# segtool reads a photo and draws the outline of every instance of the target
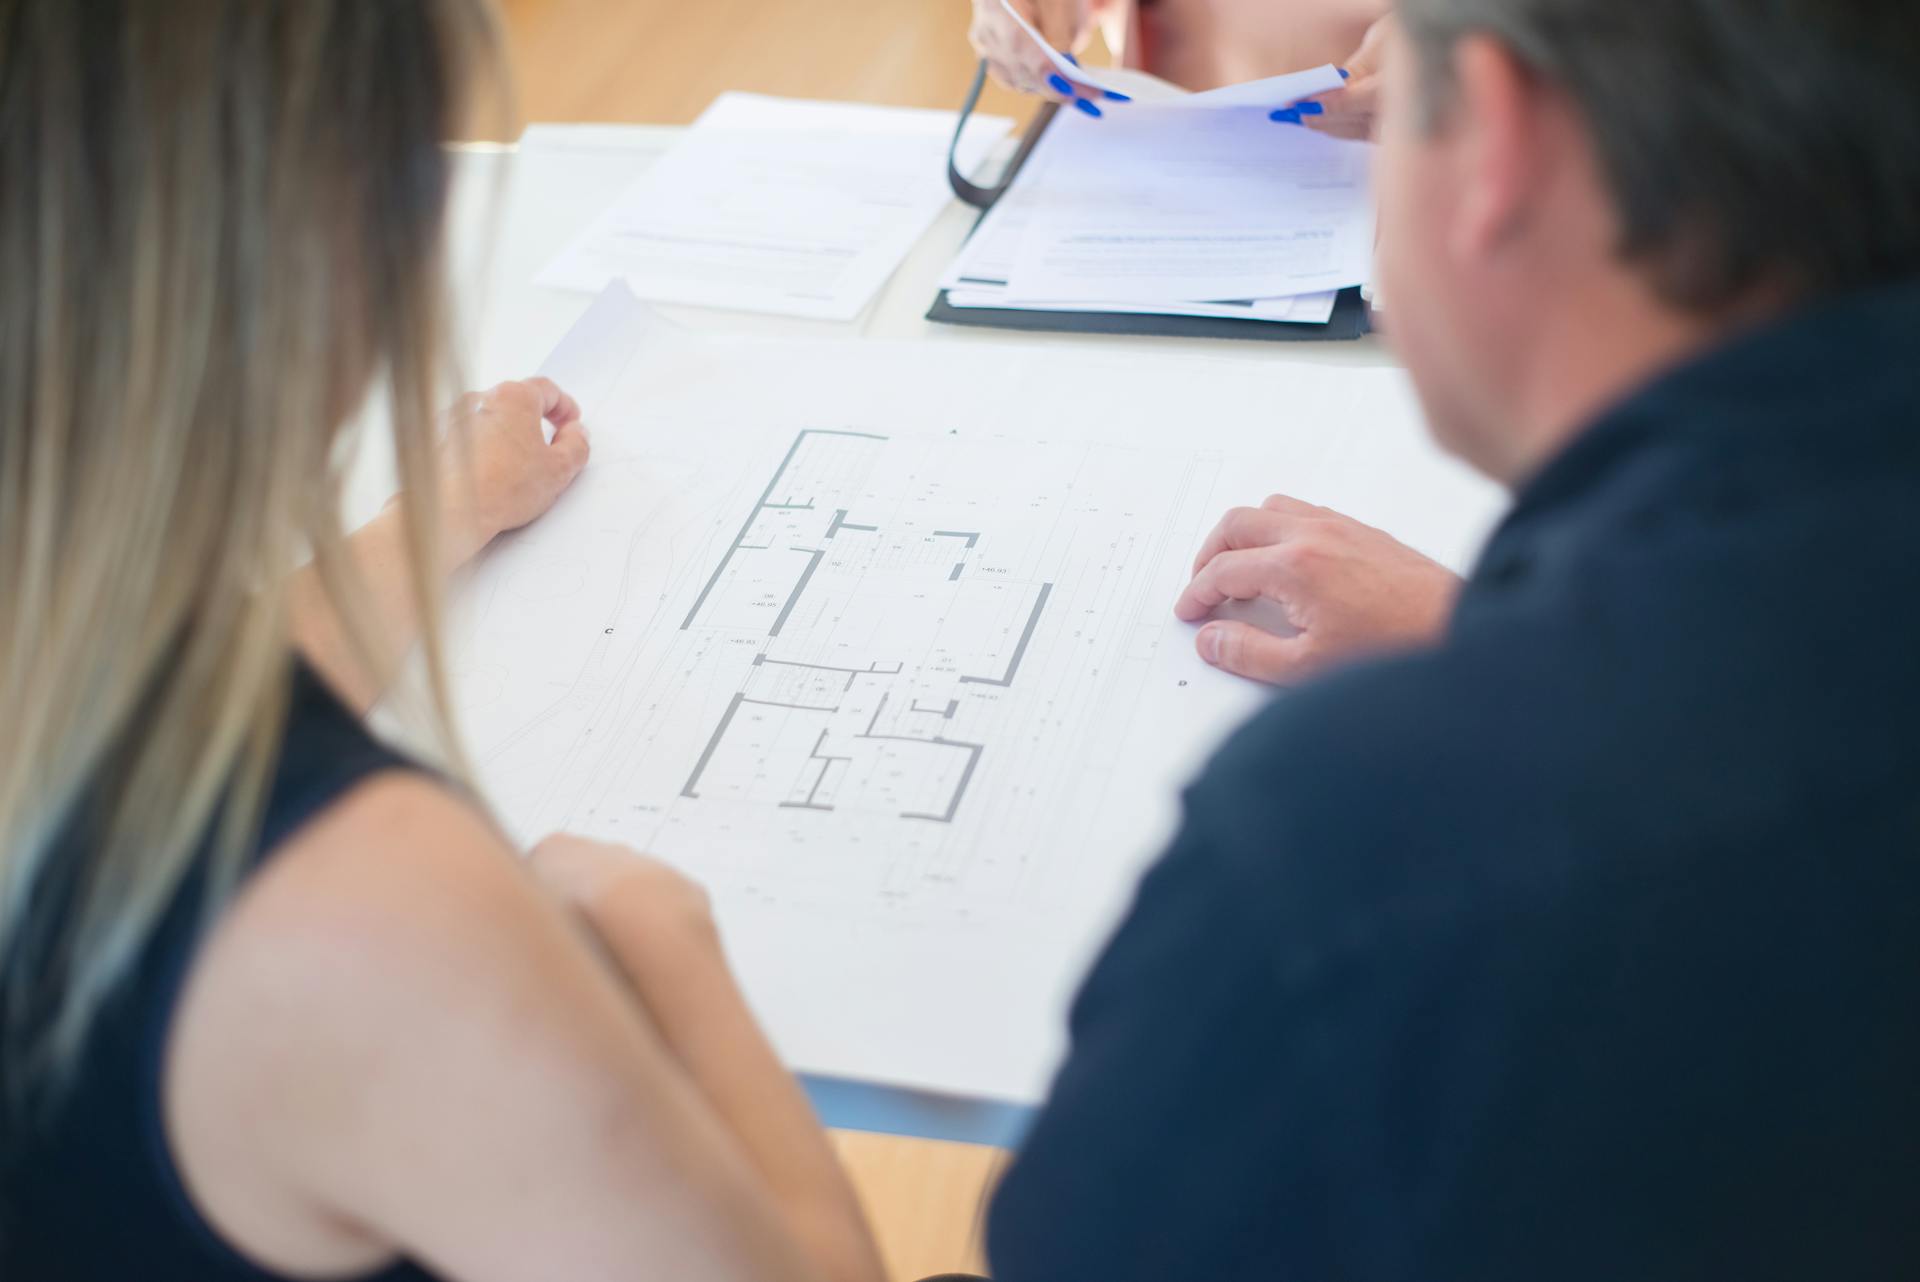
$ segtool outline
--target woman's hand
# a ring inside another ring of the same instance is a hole
[[[427,569],[444,574],[467,562],[499,534],[524,525],[545,512],[585,466],[589,451],[578,405],[547,378],[502,383],[486,393],[465,396],[450,414],[448,439],[441,451],[442,490],[437,512],[441,565]],[[399,662],[420,631],[404,510],[410,497],[402,493],[348,539],[347,552],[356,564],[366,590],[376,654],[369,654],[352,642],[336,613],[336,603],[310,565],[294,573],[291,591],[294,641],[347,704],[364,713],[382,696]],[[551,444],[542,429],[543,419],[555,425]]]
[[[1387,49],[1398,36],[1398,21],[1390,14],[1372,23],[1361,44],[1340,70],[1347,81],[1341,89],[1301,101],[1271,114],[1272,120],[1305,125],[1333,137],[1364,141],[1372,138],[1378,110]]]
[[[1430,644],[1440,637],[1458,594],[1461,580],[1444,567],[1376,529],[1335,512],[1284,496],[1274,496],[1257,508],[1234,508],[1211,534],[1195,562],[1193,579],[1174,607],[1178,618],[1199,623],[1228,602],[1268,602],[1279,609],[1292,635],[1282,635],[1240,620],[1218,619],[1206,623],[1195,640],[1200,655],[1214,666],[1267,683],[1284,683],[1363,655]]]
[[[444,458],[447,481],[446,510],[452,551],[461,561],[477,552],[499,534],[525,526],[548,510],[585,466],[591,451],[578,404],[549,379],[537,377],[500,383],[488,391],[464,396],[452,412]],[[542,426],[543,420],[554,428],[550,443]]]
[[[1016,91],[1084,105],[1080,109],[1097,118],[1101,111],[1092,101],[1104,97],[1100,90],[1077,84],[1064,76],[998,0],[974,0],[970,42],[1000,83]],[[1013,5],[1055,49],[1071,55],[1085,46],[1092,33],[1096,0],[1010,0]]]
[[[650,921],[671,921],[712,929],[711,903],[704,888],[669,865],[623,846],[562,833],[547,837],[531,849],[528,861],[538,880],[559,897],[562,902],[602,930],[601,920],[634,913],[646,914]]]
[[[530,852],[534,873],[591,928],[666,1044],[758,1171],[794,1238],[801,1243],[827,1282],[879,1282],[885,1274],[857,1199],[804,1095],[757,1025],[728,969],[705,889],[667,865],[621,846],[564,834],[547,837]]]

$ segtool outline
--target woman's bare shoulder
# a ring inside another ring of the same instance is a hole
[[[750,1166],[662,1041],[644,1009],[476,807],[419,774],[371,776],[278,849],[227,909],[197,961],[168,1045],[167,1134],[191,1193],[226,1237],[284,1272],[347,1274],[408,1254],[467,1282],[657,1270],[662,1276],[779,1279],[805,1271]]]
[[[169,1032],[163,1095],[168,1142],[185,1183],[218,1231],[249,1254],[283,1269],[353,1271],[382,1262],[390,1248],[375,1231],[345,1228],[313,1191],[352,1186],[392,1128],[392,1115],[422,1093],[413,1073],[458,1073],[449,1089],[483,1089],[489,1071],[508,1075],[513,1015],[573,945],[566,923],[483,814],[448,786],[420,772],[394,770],[367,777],[279,844],[221,911],[193,963]]]

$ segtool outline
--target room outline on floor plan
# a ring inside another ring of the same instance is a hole
[[[835,493],[862,476],[862,462],[890,439],[878,433],[808,427],[797,435],[679,625],[683,633],[706,627],[730,629],[772,612],[744,682],[721,712],[679,795],[697,801],[710,768],[738,759],[735,775],[751,775],[752,787],[736,784],[721,795],[769,800],[781,808],[831,813],[845,804],[861,805],[862,783],[882,776],[893,781],[882,796],[900,796],[902,777],[919,781],[898,804],[883,799],[877,807],[904,819],[952,824],[989,745],[948,733],[977,694],[1013,687],[1055,589],[1053,582],[1039,582],[1017,630],[1001,627],[1005,639],[977,653],[983,669],[934,680],[954,687],[946,698],[922,704],[928,690],[918,686],[898,700],[899,685],[915,676],[904,657],[873,654],[859,666],[789,657],[780,640],[805,600],[809,621],[829,621],[879,560],[902,563],[922,570],[893,585],[901,600],[913,603],[895,622],[910,632],[912,615],[932,622],[918,644],[938,648],[940,626],[966,589],[959,586],[983,534],[977,530],[910,530],[889,549],[890,528],[877,520],[855,520],[852,508],[834,505]],[[998,576],[983,586],[997,598],[1013,587]],[[916,555],[899,555],[902,543],[917,544]],[[803,640],[795,655],[817,649]]]

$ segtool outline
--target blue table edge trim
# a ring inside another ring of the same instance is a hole
[[[804,1073],[799,1078],[822,1122],[832,1128],[1008,1148],[1016,1147],[1034,1117],[1036,1106],[1003,1100],[955,1095]]]

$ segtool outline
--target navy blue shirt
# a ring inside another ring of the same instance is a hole
[[[1186,797],[1186,821],[1074,1005],[1071,1055],[992,1208],[988,1246],[997,1282],[1268,1279],[1576,1282],[1580,1279],[1909,1279],[1920,1275],[1920,287],[1909,284],[1813,307],[1662,378],[1596,423],[1527,485],[1469,581],[1446,639],[1436,650],[1365,665],[1281,697],[1228,743]]]

